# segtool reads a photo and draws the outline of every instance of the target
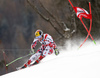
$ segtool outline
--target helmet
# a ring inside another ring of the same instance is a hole
[[[43,31],[41,30],[37,30],[35,33],[36,38],[41,38],[43,35]]]

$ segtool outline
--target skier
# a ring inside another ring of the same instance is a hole
[[[40,61],[41,60],[49,54],[49,55],[53,53],[54,52],[56,56],[57,54],[58,56],[59,52],[55,43],[53,40],[53,39],[50,35],[46,33],[47,34],[43,34],[43,31],[41,30],[37,30],[35,33],[36,38],[34,39],[32,44],[31,45],[31,50],[33,53],[38,41],[42,44],[40,48],[41,49],[38,49],[36,53],[30,57],[30,58],[26,64],[23,65],[25,66],[20,67],[22,68],[20,69],[25,68],[28,66],[30,66],[31,62],[35,61],[32,65],[38,64]]]

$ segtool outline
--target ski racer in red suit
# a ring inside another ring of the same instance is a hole
[[[23,67],[20,68],[24,68],[31,65],[29,64],[33,61],[36,61],[32,64],[34,65],[39,63],[40,61],[41,60],[49,54],[49,55],[53,53],[54,52],[56,56],[57,54],[58,56],[59,52],[55,43],[53,40],[53,39],[50,35],[46,33],[47,34],[43,34],[42,30],[37,30],[35,33],[36,38],[34,39],[32,44],[31,45],[31,49],[34,53],[34,50],[36,46],[38,41],[42,44],[41,46],[34,55],[32,55],[26,64],[25,63]]]

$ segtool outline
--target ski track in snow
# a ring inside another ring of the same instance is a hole
[[[66,46],[69,48],[67,49],[68,48],[65,49],[61,48],[60,50],[60,54],[57,56],[53,55],[55,54],[49,55],[43,59],[40,63],[40,64],[33,66],[20,70],[13,72],[0,76],[0,78],[100,78],[100,48],[99,41],[97,45],[91,44],[93,43],[88,43],[81,47],[78,51],[77,47],[78,48],[76,45],[74,48],[71,48],[71,46]]]

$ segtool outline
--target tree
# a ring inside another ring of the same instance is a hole
[[[72,16],[71,25],[72,26],[74,26],[73,30],[68,28],[65,22],[63,21],[58,21],[56,16],[51,12],[50,11],[50,10],[45,7],[42,2],[43,1],[38,0],[36,1],[40,4],[35,4],[37,3],[33,0],[34,1],[27,0],[28,4],[36,11],[36,13],[40,15],[41,17],[42,18],[46,21],[51,24],[51,25],[61,37],[59,38],[70,38],[72,34],[76,31],[76,26],[74,16],[75,14],[72,13],[71,18]],[[42,13],[40,9],[44,9],[46,13],[47,14]],[[37,6],[39,5],[42,7]],[[70,9],[70,7],[68,8]],[[72,10],[70,10],[70,11],[71,11]],[[73,22],[75,23],[72,23]]]

